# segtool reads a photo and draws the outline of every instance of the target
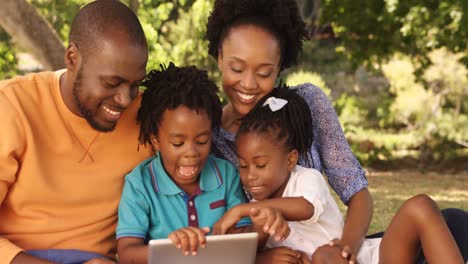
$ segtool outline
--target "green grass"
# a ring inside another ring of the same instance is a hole
[[[451,207],[460,208],[468,211],[468,172],[461,172],[454,174],[446,174],[438,172],[428,172],[424,173],[414,170],[402,170],[404,171],[382,172],[367,172],[367,176],[369,181],[369,189],[374,201],[374,213],[370,228],[368,233],[370,234],[385,230],[390,222],[393,216],[404,201],[417,194],[424,193],[428,195],[436,201],[441,209]],[[346,208],[341,202],[337,200],[341,210],[345,212]],[[336,199],[336,194],[332,191]]]

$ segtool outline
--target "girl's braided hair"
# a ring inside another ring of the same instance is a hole
[[[309,106],[296,92],[284,85],[275,89],[259,101],[254,108],[248,114],[243,117],[241,125],[237,133],[237,137],[247,132],[268,133],[276,137],[277,142],[284,142],[288,150],[296,149],[301,155],[309,155],[309,150],[313,141],[312,119]],[[266,100],[271,97],[280,98],[286,100],[287,104],[277,111],[272,111],[268,105],[263,106]]]

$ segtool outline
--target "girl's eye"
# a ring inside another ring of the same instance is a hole
[[[198,141],[197,144],[202,145],[204,145],[208,143],[208,141]]]
[[[262,168],[266,167],[266,164],[258,164],[257,163],[256,168]]]
[[[173,143],[171,144],[175,147],[179,147],[183,145],[182,141],[181,143]]]
[[[246,167],[247,169],[247,165],[243,165],[239,164],[239,168],[245,169]]]

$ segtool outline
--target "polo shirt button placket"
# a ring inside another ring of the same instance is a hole
[[[188,200],[188,214],[189,226],[194,227],[199,227],[199,225],[197,217],[197,211],[195,206],[194,205],[194,200],[193,202],[194,197],[192,197],[192,198]]]

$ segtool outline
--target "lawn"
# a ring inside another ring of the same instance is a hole
[[[468,211],[468,171],[464,171],[452,174],[445,174],[438,172],[430,172],[422,173],[416,170],[403,170],[399,171],[384,172],[380,171],[368,171],[367,175],[369,182],[369,189],[374,200],[374,214],[369,231],[370,234],[386,229],[392,217],[403,202],[407,199],[417,194],[423,193],[427,194],[436,201],[441,209],[452,207],[460,208]],[[342,211],[345,212],[345,206],[338,202]]]

